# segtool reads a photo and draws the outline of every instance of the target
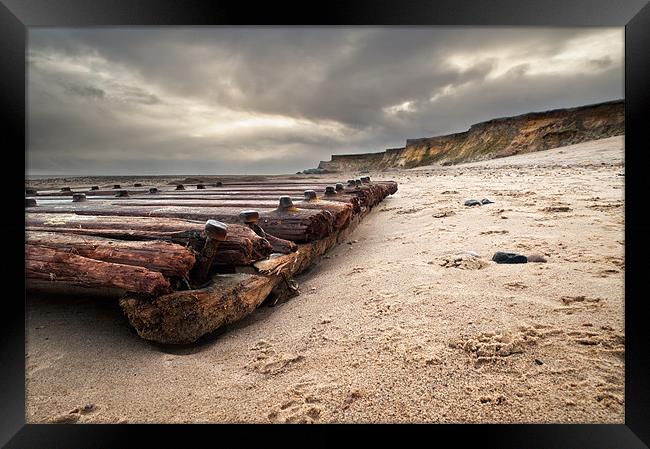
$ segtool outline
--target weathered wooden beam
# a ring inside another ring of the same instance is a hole
[[[26,215],[26,230],[56,232],[107,237],[124,240],[164,240],[190,247],[197,251],[204,246],[204,223],[180,219],[151,217],[144,220],[138,217],[96,216],[69,214],[55,214],[31,213]],[[262,238],[244,225],[232,224],[229,228],[228,234],[214,260],[214,265],[249,265],[268,256],[272,252],[281,252],[290,251],[289,242],[276,238],[274,242],[269,242],[270,238]]]
[[[171,289],[171,285],[162,273],[142,267],[108,262],[93,259],[74,254],[69,251],[33,245],[26,243],[25,248],[25,266],[28,289],[30,279],[51,281],[49,282],[96,288],[116,288],[128,292],[152,295],[157,295],[168,293]]]
[[[72,203],[68,205],[49,205],[39,206],[38,211],[45,213],[74,213],[80,215],[150,217],[178,218],[203,221],[213,219],[227,223],[239,224],[239,213],[242,208],[214,207],[197,208],[193,207],[171,206],[156,207],[138,206],[113,206],[88,201],[81,203]],[[312,241],[325,237],[332,232],[335,220],[333,214],[327,211],[312,209],[294,208],[287,210],[260,209],[260,226],[268,233],[276,237],[297,242],[305,242]],[[31,209],[26,209],[29,214]]]
[[[28,230],[25,234],[27,244],[36,247],[50,248],[61,253],[68,253],[78,255],[86,258],[119,264],[143,267],[153,271],[157,271],[171,277],[186,277],[195,262],[194,252],[186,247],[173,243],[161,241],[127,241],[84,235],[69,234],[58,232],[37,232]]]

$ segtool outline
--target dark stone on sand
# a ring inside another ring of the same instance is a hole
[[[504,252],[498,251],[493,255],[492,260],[499,264],[514,264],[527,263],[528,260],[527,257],[516,253]]]
[[[474,206],[480,206],[482,205],[481,201],[479,201],[475,199],[469,199],[464,202],[464,205],[467,206],[471,207]]]
[[[543,361],[542,361],[539,359],[534,359],[534,362],[538,365],[543,365]]]
[[[481,200],[481,202],[483,205],[487,204],[491,204],[495,202],[485,198]]]

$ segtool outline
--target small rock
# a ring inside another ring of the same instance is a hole
[[[547,259],[543,256],[541,255],[535,254],[527,257],[528,262],[533,262],[546,263],[547,261]]]
[[[95,404],[85,404],[79,411],[79,413],[84,414],[89,413],[95,410],[96,408]]]
[[[481,202],[483,205],[487,204],[491,204],[495,202],[485,198],[481,200]]]
[[[543,361],[542,361],[539,359],[534,359],[534,362],[538,365],[543,365]]]
[[[515,253],[504,252],[498,251],[493,255],[492,260],[499,264],[512,264],[527,263],[528,260],[526,256]]]
[[[469,199],[464,202],[464,205],[467,206],[471,207],[474,206],[481,206],[482,204],[481,202],[475,199]]]

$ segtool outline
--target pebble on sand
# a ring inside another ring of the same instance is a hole
[[[499,264],[512,264],[527,263],[528,260],[526,256],[515,253],[505,252],[498,251],[493,255],[492,260]]]
[[[481,200],[481,204],[485,205],[486,204],[492,204],[495,202],[485,198]]]
[[[474,206],[480,206],[482,205],[481,201],[479,201],[475,199],[469,199],[464,202],[464,205],[467,206],[471,207]]]

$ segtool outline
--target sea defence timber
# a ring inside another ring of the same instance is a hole
[[[345,238],[374,206],[397,191],[397,183],[365,178],[346,183],[266,182],[203,184],[175,186],[116,185],[109,189],[92,186],[76,187],[26,188],[25,248],[27,290],[59,291],[63,288],[79,288],[90,293],[114,291],[126,316],[141,337],[164,344],[186,344],[246,316],[267,299],[275,300],[296,294],[297,288],[293,277],[306,269],[335,244]]]

